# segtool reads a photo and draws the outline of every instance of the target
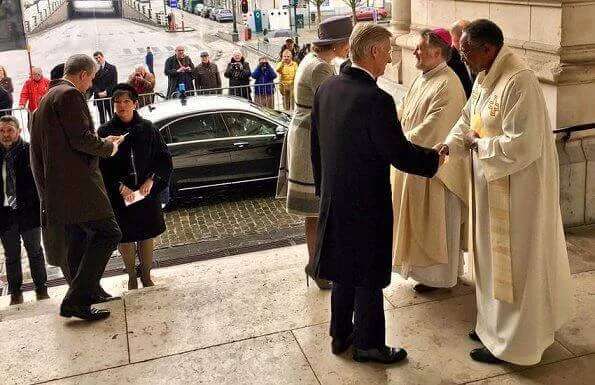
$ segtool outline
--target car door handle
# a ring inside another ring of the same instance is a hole
[[[246,142],[237,142],[233,143],[234,146],[238,148],[242,148],[248,145],[250,143]]]

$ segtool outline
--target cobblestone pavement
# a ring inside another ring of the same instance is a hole
[[[193,260],[213,258],[236,254],[240,252],[294,244],[303,242],[303,220],[299,217],[287,214],[284,207],[285,201],[274,198],[274,185],[269,183],[219,191],[183,199],[173,211],[165,213],[167,228],[166,232],[156,239],[155,266],[162,266],[183,263]],[[106,275],[113,275],[121,273],[123,268],[122,260],[116,252],[106,267]],[[62,274],[57,267],[48,266],[48,279],[51,284],[61,284]],[[23,255],[24,289],[30,289],[31,281],[27,258]],[[6,290],[4,254],[0,252],[0,286]]]

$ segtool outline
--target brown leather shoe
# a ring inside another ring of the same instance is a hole
[[[309,279],[312,278],[320,290],[330,290],[332,287],[332,282],[315,276],[314,269],[312,266],[308,265],[305,266],[305,270],[307,281],[307,285],[309,288]]]
[[[16,291],[16,292],[11,294],[10,306],[15,305],[22,304],[24,301],[22,291]]]

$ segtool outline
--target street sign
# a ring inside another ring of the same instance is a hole
[[[169,0],[169,7],[173,9],[177,9],[178,7],[178,1],[176,0]]]

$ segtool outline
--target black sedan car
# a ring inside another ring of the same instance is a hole
[[[185,100],[175,99],[143,107],[139,111],[141,116],[153,122],[160,131],[167,144],[172,156],[174,168],[170,184],[170,198],[198,190],[277,179],[282,144],[290,119],[287,114],[262,107],[241,98],[219,95],[189,97]]]

